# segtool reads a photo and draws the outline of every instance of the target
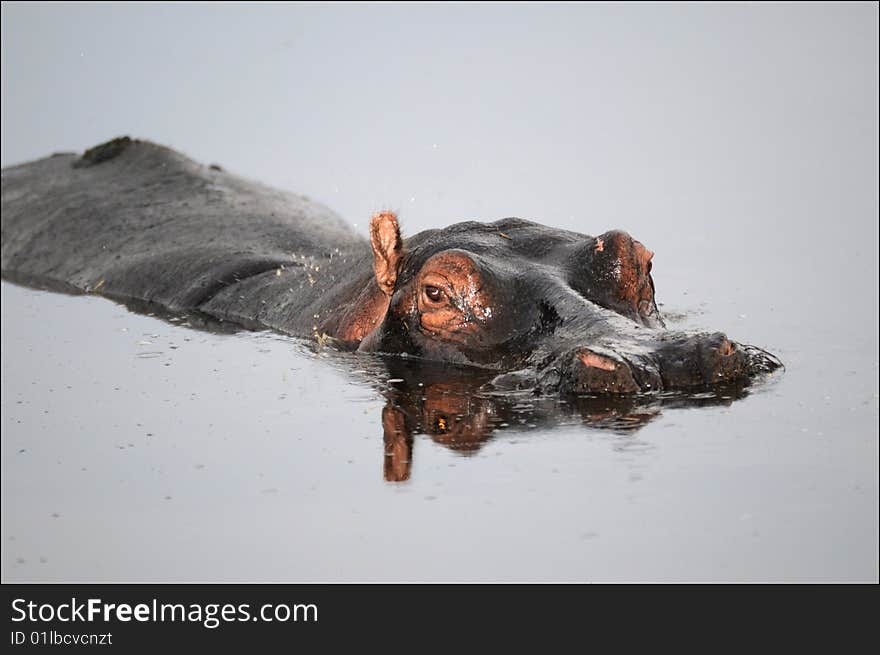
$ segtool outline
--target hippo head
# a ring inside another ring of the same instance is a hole
[[[667,330],[655,303],[651,251],[624,231],[614,231],[593,237],[512,218],[491,223],[463,222],[441,229],[424,231],[402,242],[396,217],[389,212],[373,215],[371,228],[375,281],[370,321],[358,340],[360,351],[388,353],[495,369],[500,373],[492,383],[501,388],[530,387],[574,393],[624,393],[693,388],[744,380],[755,374],[778,367],[778,360],[761,350],[734,343],[721,333],[687,334]]]

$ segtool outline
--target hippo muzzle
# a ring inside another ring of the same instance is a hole
[[[779,360],[767,352],[752,346],[745,346],[732,342],[722,332],[713,334],[683,335],[662,339],[655,349],[646,353],[623,353],[587,347],[575,348],[564,353],[539,373],[538,378],[542,389],[577,394],[612,394],[650,392],[669,390],[691,391],[722,385],[746,383],[755,376],[773,371],[781,366]]]

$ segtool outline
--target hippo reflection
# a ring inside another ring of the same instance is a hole
[[[725,406],[746,395],[748,391],[743,384],[716,385],[700,394],[667,392],[648,394],[594,394],[563,397],[556,395],[538,395],[531,392],[497,392],[492,383],[492,373],[388,358],[385,362],[388,371],[373,371],[372,379],[390,378],[393,382],[379,388],[387,401],[382,413],[385,481],[400,482],[411,478],[415,435],[425,434],[434,442],[466,456],[476,453],[493,435],[506,432],[523,433],[566,425],[584,424],[619,435],[623,444],[630,444],[634,432],[661,415],[663,409],[680,407]]]
[[[560,230],[513,217],[487,224],[470,221],[402,238],[396,215],[381,211],[372,217],[368,242],[327,209],[302,197],[283,193],[193,161],[169,149],[125,137],[93,148],[81,156],[63,154],[2,170],[2,271],[6,279],[33,285],[53,285],[252,327],[266,327],[342,348],[466,366],[498,393],[525,389],[565,394],[628,394],[736,385],[779,366],[778,360],[760,349],[735,343],[720,333],[688,334],[667,330],[655,303],[651,251],[624,231],[611,231],[595,236]],[[479,443],[488,430],[475,411],[464,424],[436,423],[430,434],[456,436],[456,444]],[[405,434],[414,416],[388,411],[386,432]],[[430,392],[421,406],[422,426],[431,406]],[[441,381],[432,388],[443,397]]]

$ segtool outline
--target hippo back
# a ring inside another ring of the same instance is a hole
[[[122,137],[87,151],[82,157],[65,153],[2,170],[2,269],[4,277],[28,284],[50,285],[75,291],[91,291],[122,300],[141,300],[177,311],[196,309],[230,284],[283,267],[302,257],[321,257],[364,242],[331,210],[301,196],[279,191],[228,173],[215,166],[204,166],[166,147]]]

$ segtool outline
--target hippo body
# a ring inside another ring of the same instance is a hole
[[[315,319],[306,311],[334,287],[352,283],[345,274],[372,261],[368,244],[330,210],[303,197],[270,189],[209,166],[203,166],[169,149],[144,142],[121,139],[97,148],[116,148],[115,156],[90,162],[87,155],[63,154],[2,170],[2,276],[28,284],[68,285],[72,291],[92,292],[122,301],[146,301],[175,314],[199,311],[217,319],[269,327],[297,336],[310,336]]]
[[[568,393],[634,393],[738,383],[779,366],[779,361],[764,351],[731,342],[722,334],[687,334],[666,330],[655,303],[650,251],[623,231],[611,231],[595,237],[512,218],[490,223],[465,222],[402,239],[395,215],[384,211],[372,216],[370,241],[363,239],[332,211],[301,196],[282,192],[193,161],[165,147],[124,137],[89,150],[82,156],[62,154],[2,170],[2,270],[4,278],[25,284],[94,293],[125,302],[142,302],[175,313],[189,313],[250,328],[264,327],[349,348],[447,362],[497,371],[490,385],[500,390],[530,388]]]

